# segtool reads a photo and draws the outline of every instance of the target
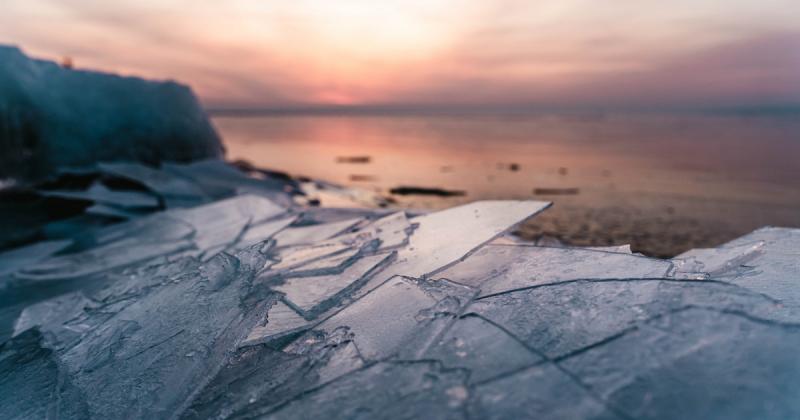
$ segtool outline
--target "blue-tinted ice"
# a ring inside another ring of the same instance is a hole
[[[306,183],[302,197],[292,181],[253,177],[216,159],[188,164],[165,163],[160,169],[129,163],[100,164],[103,175],[135,183],[137,188],[98,186],[82,191],[46,193],[91,202],[84,216],[102,223],[82,225],[80,218],[64,223],[63,241],[44,241],[0,253],[0,418],[244,419],[249,418],[396,418],[735,419],[800,417],[800,363],[795,354],[800,342],[800,229],[764,228],[717,248],[692,250],[667,261],[634,254],[628,246],[593,248],[545,247],[511,236],[509,229],[550,205],[534,201],[486,201],[417,216],[402,211],[301,206],[297,202],[369,203],[374,197],[321,183]]]

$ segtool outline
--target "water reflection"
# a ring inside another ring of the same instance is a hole
[[[399,185],[465,191],[467,196],[442,199],[407,197],[400,202],[414,207],[443,207],[463,201],[492,198],[536,198],[556,201],[555,210],[536,233],[556,234],[572,241],[647,242],[639,234],[658,235],[658,224],[680,231],[669,252],[691,245],[710,245],[765,224],[800,226],[800,120],[794,116],[769,116],[621,114],[563,115],[543,114],[536,115],[338,116],[298,116],[218,117],[214,119],[226,142],[230,159],[245,159],[262,166],[346,184],[387,191]],[[615,212],[626,215],[623,221],[609,215]],[[619,231],[609,238],[608,231]]]

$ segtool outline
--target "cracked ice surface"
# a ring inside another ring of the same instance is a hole
[[[60,198],[94,202],[94,215],[105,213],[127,222],[87,226],[62,239],[45,241],[0,253],[0,418],[248,419],[253,418],[424,418],[705,419],[800,418],[800,286],[800,229],[764,228],[717,248],[691,250],[668,261],[632,254],[629,247],[557,248],[536,246],[506,235],[511,227],[545,209],[549,203],[529,201],[479,202],[420,216],[382,210],[313,208],[293,204],[291,182],[254,178],[218,160],[184,165],[166,164],[160,169],[131,164],[101,164],[99,171],[139,184],[138,188],[105,187],[60,194]]]

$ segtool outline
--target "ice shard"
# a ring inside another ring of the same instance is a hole
[[[611,411],[600,399],[596,397],[570,375],[552,364],[544,363],[480,385],[473,389],[475,396],[470,402],[469,408],[470,418],[493,419],[525,418],[536,419],[570,419],[619,420],[629,418]]]
[[[274,237],[279,247],[311,244],[329,239],[351,228],[362,221],[363,219],[358,218],[356,219],[350,219],[342,221],[306,226],[287,228]]]
[[[790,320],[793,314],[777,302],[745,289],[718,282],[705,281],[655,280],[582,280],[530,288],[481,298],[471,305],[468,309],[501,326],[532,348],[551,358],[557,358],[603,342],[636,326],[640,322],[690,306],[714,308],[731,311],[744,311],[768,319],[779,321]]]
[[[413,418],[464,419],[463,407],[468,397],[468,391],[464,384],[465,372],[456,370],[442,370],[437,364],[427,361],[419,362],[386,362],[375,364],[366,369],[357,371],[288,403],[271,412],[265,416],[273,419],[328,418],[368,419],[381,418]]]
[[[443,280],[434,282],[402,277],[395,277],[320,324],[314,329],[329,333],[339,328],[346,327],[354,334],[353,340],[363,357],[368,360],[379,360],[401,352],[406,353],[416,353],[424,351],[429,342],[424,341],[435,336],[446,324],[439,322],[444,318],[452,318],[458,315],[461,309],[474,295],[474,290],[468,287],[454,284]],[[435,328],[428,328],[432,323],[436,324]]]
[[[394,254],[380,254],[372,256],[366,256],[361,258],[339,274],[316,276],[287,278],[284,283],[272,288],[285,294],[285,301],[307,319],[312,319],[318,314],[337,304],[344,298],[348,296],[351,291],[356,290],[361,286],[372,276],[376,274],[394,258]]]
[[[800,324],[785,324],[769,322],[742,314],[697,308],[686,308],[648,321],[602,346],[593,348],[558,363],[609,404],[621,410],[627,418],[648,419],[682,418],[713,419],[749,419],[758,418],[781,419],[798,418],[800,414],[800,390],[798,386],[800,371],[796,350],[800,344]]]
[[[312,324],[291,308],[281,301],[277,301],[270,307],[266,311],[266,315],[264,321],[253,328],[242,342],[241,346],[249,346],[259,344],[267,344],[290,337],[309,328]]]
[[[41,334],[34,328],[27,330],[16,337],[0,345],[0,407],[0,418],[7,419],[60,418],[85,419],[90,417],[82,392],[72,384],[70,378],[54,356],[53,351],[43,347]]]
[[[167,163],[163,165],[164,171],[191,180],[201,188],[208,196],[216,199],[225,198],[233,195],[250,194],[274,197],[283,193],[284,183],[274,180],[253,178],[221,160],[217,159],[208,159],[185,164]]]
[[[406,246],[399,250],[397,262],[387,269],[384,274],[375,278],[362,291],[367,292],[394,275],[414,277],[426,277],[460,260],[473,251],[491,241],[523,221],[546,209],[551,203],[535,201],[481,201],[417,217],[410,220],[414,228]]]
[[[57,240],[53,241],[45,241],[22,247],[13,250],[0,253],[0,277],[4,275],[13,273],[20,269],[27,267],[52,255],[66,248],[72,244],[72,240]]]
[[[538,363],[544,360],[542,356],[532,351],[516,338],[499,327],[474,314],[467,314],[454,323],[436,342],[425,354],[425,358],[441,361],[444,366],[450,368],[462,368],[469,371],[469,382],[481,382],[513,372]]]
[[[151,191],[159,195],[165,202],[168,207],[192,207],[210,201],[204,192],[194,183],[183,178],[144,165],[133,163],[116,163],[106,162],[97,164],[101,171],[128,179],[139,183],[145,186]]]
[[[776,228],[762,228],[713,250],[696,251],[683,254],[678,258],[686,258],[702,264],[701,270],[708,272],[706,277],[731,283],[769,296],[780,301],[784,305],[792,308],[800,317],[800,284],[797,277],[800,272],[800,229]]]
[[[78,389],[85,395],[91,417],[119,418],[172,417],[182,411],[192,395],[207,382],[224,364],[226,355],[244,336],[244,332],[256,323],[259,309],[265,302],[248,303],[246,299],[255,272],[262,266],[266,258],[257,249],[249,248],[233,257],[223,253],[206,264],[206,268],[181,281],[159,289],[130,304],[87,335],[76,345],[58,356]]]
[[[277,233],[286,228],[296,220],[297,216],[288,216],[290,217],[281,218],[277,220],[273,220],[257,224],[252,223],[248,225],[246,230],[239,240],[236,244],[236,248],[241,248],[265,241],[271,238]]]
[[[95,183],[90,188],[85,191],[62,191],[40,190],[39,194],[46,196],[77,200],[90,201],[103,204],[126,208],[154,208],[159,206],[158,199],[151,195],[143,192],[135,191],[114,191],[106,187],[99,183]]]
[[[485,296],[533,286],[582,279],[616,279],[665,278],[672,267],[670,261],[627,254],[572,248],[553,248],[523,245],[490,245],[482,248],[455,265],[431,276],[445,278],[482,289],[481,295]]]

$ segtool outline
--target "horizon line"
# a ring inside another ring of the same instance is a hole
[[[545,114],[549,113],[566,114],[641,113],[693,113],[767,115],[800,113],[800,103],[772,104],[705,105],[641,106],[596,106],[590,105],[556,106],[510,104],[484,105],[390,104],[349,105],[323,104],[300,104],[281,106],[204,106],[206,112],[211,116],[222,116],[239,117],[309,115],[416,115],[421,114],[432,115],[483,114]]]

